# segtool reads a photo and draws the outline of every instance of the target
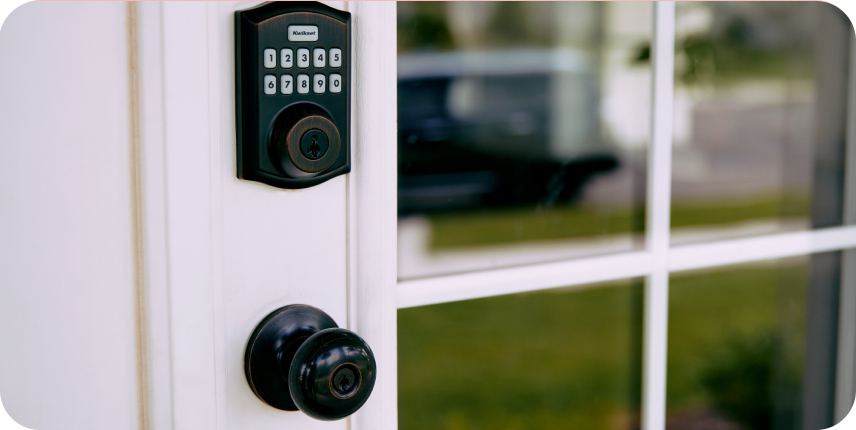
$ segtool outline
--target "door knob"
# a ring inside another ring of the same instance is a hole
[[[290,305],[278,309],[271,313],[259,323],[249,340],[245,354],[245,375],[252,390],[259,399],[271,406],[282,410],[293,411],[299,410],[316,419],[323,420],[337,420],[348,416],[357,411],[367,400],[374,386],[376,375],[376,364],[373,353],[367,343],[354,332],[338,327],[331,317],[319,309],[305,305]]]

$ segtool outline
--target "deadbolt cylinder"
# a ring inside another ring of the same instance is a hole
[[[316,114],[294,117],[292,110],[287,110],[280,114],[286,117],[278,120],[271,136],[273,163],[286,173],[298,177],[310,176],[325,171],[335,162],[341,149],[341,139],[338,130],[332,121],[324,116]]]

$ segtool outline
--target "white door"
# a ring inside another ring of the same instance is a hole
[[[474,224],[433,218],[427,226],[446,229],[451,251],[405,260],[411,233],[425,235],[425,218],[396,220],[398,142],[396,81],[441,72],[455,56],[400,57],[396,22],[402,22],[395,3],[329,2],[352,14],[353,88],[352,172],[310,189],[286,191],[235,178],[233,13],[258,2],[29,3],[14,11],[0,31],[0,322],[0,395],[5,409],[20,424],[35,429],[275,429],[396,429],[399,422],[398,371],[403,370],[401,404],[408,408],[422,399],[415,381],[450,381],[442,366],[456,361],[430,360],[423,370],[398,360],[397,315],[407,317],[407,330],[438,327],[473,334],[449,319],[417,327],[412,311],[434,312],[432,306],[538,291],[557,303],[577,291],[617,281],[645,280],[638,363],[640,415],[587,406],[567,424],[582,428],[633,426],[635,418],[647,430],[661,430],[673,417],[668,394],[669,345],[675,344],[669,314],[681,304],[679,276],[697,270],[846,250],[841,271],[838,363],[833,403],[836,420],[853,404],[854,275],[848,268],[856,242],[852,205],[852,132],[848,131],[843,221],[834,226],[746,223],[727,231],[731,238],[706,228],[678,230],[670,222],[678,196],[672,189],[676,175],[697,179],[699,154],[680,148],[675,112],[689,113],[674,80],[676,32],[712,27],[710,15],[690,10],[676,19],[674,3],[642,4],[640,14],[617,14],[561,4],[561,13],[534,15],[487,5],[457,5],[443,18],[456,22],[458,43],[471,50],[494,42],[478,34],[492,24],[525,21],[537,30],[540,18],[561,31],[539,36],[559,38],[558,52],[511,52],[527,59],[522,70],[531,72],[545,65],[561,72],[553,84],[579,98],[551,101],[550,136],[547,154],[570,158],[579,148],[562,142],[604,134],[567,118],[586,118],[587,88],[572,78],[594,60],[568,47],[600,23],[635,30],[642,19],[650,37],[649,49],[637,51],[647,94],[640,106],[623,104],[622,85],[639,86],[638,75],[617,83],[602,111],[628,126],[612,130],[616,139],[641,137],[647,148],[643,235],[532,246],[472,253],[455,251],[468,238],[453,236]],[[295,302],[316,306],[367,340],[378,361],[378,380],[370,400],[346,421],[324,422],[267,407],[252,394],[243,372],[244,347],[255,326],[272,310]],[[448,108],[463,118],[477,118],[470,97],[487,87],[477,79],[462,79]],[[425,402],[422,410],[439,417],[446,428],[469,428],[480,424],[465,408],[429,409],[438,403]],[[516,136],[531,134],[537,118],[521,108],[494,129]],[[501,425],[550,427],[544,416],[515,417],[518,404],[508,404]],[[468,65],[494,76],[513,57],[482,55]],[[487,361],[446,394],[452,398],[483,382]],[[536,344],[534,335],[526,346],[539,347],[560,364],[565,350]],[[592,325],[589,341],[574,350],[594,351],[594,341],[607,336]],[[854,124],[853,108],[826,115],[840,123]],[[538,397],[554,411],[583,403]],[[589,43],[622,45],[626,32]],[[412,22],[436,29],[436,13]],[[789,95],[799,102],[805,94],[800,80]],[[853,84],[846,106],[854,106]],[[805,119],[797,108],[792,119]]]
[[[352,14],[353,88],[352,173],[305,190],[284,190],[236,178],[233,13],[259,4],[251,2],[132,3],[32,3],[21,6],[5,21],[0,39],[3,147],[2,227],[3,281],[0,389],[5,409],[20,424],[33,429],[156,429],[394,428],[396,423],[395,358],[395,121],[395,46],[395,3],[329,3]],[[330,315],[338,325],[358,332],[372,346],[379,368],[373,395],[355,417],[333,422],[316,421],[301,413],[275,410],[254,396],[244,374],[244,350],[254,328],[270,311],[297,303],[315,306]]]

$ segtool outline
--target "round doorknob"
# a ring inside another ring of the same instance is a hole
[[[362,406],[368,398],[374,386],[376,371],[376,365],[372,351],[363,339],[349,330],[338,328],[331,328],[319,332],[308,338],[297,351],[293,359],[288,380],[292,399],[300,410],[312,417],[321,420],[333,420],[340,419],[352,414]]]
[[[259,399],[271,406],[286,411],[300,410],[310,416],[320,420],[337,420],[348,416],[357,411],[367,400],[374,386],[376,375],[376,364],[372,351],[363,339],[353,332],[338,327],[326,313],[314,307],[303,305],[289,305],[276,310],[261,321],[250,338],[245,354],[245,374],[250,387]]]

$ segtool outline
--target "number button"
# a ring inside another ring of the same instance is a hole
[[[341,80],[341,76],[338,74],[331,74],[330,77],[330,92],[333,93],[340,93],[342,88]]]
[[[297,92],[300,94],[307,94],[309,91],[309,76],[305,74],[299,74],[297,77]]]
[[[265,49],[263,55],[263,62],[265,68],[271,69],[276,67],[276,49]]]
[[[325,92],[326,76],[322,74],[317,74],[313,76],[313,92],[321,94]]]
[[[316,68],[321,68],[325,67],[326,60],[325,49],[321,48],[315,48],[313,51],[313,66]]]
[[[281,68],[293,68],[293,50],[289,48],[284,48],[286,49],[281,49]]]
[[[264,93],[269,95],[276,94],[276,80],[274,75],[264,75]]]
[[[297,66],[300,68],[309,68],[309,50],[306,48],[301,48],[297,50]]]
[[[293,93],[293,76],[285,74],[281,76],[281,93],[287,95]]]
[[[341,67],[342,63],[342,58],[341,49],[337,48],[332,48],[329,53],[330,57],[330,67],[336,68]]]

